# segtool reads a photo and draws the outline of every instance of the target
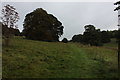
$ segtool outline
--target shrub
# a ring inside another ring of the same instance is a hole
[[[62,42],[67,43],[68,42],[67,38],[63,38]]]

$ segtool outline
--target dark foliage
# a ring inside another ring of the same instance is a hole
[[[120,27],[116,33],[115,36],[116,37],[118,44],[120,44]],[[120,46],[120,45],[119,45]]]
[[[4,38],[5,46],[9,46],[10,42],[10,38],[12,38],[12,34],[15,33],[13,34],[18,35],[19,30],[13,28],[17,28],[17,23],[16,25],[17,21],[18,23],[19,17],[18,13],[14,7],[8,4],[3,7],[2,11],[1,11],[3,16],[1,17],[2,25],[2,29],[3,29],[2,33]]]
[[[81,34],[77,35],[75,35],[73,36],[71,41],[74,42],[83,42],[83,35]]]
[[[17,28],[17,23],[16,25],[17,21],[18,23],[19,17],[18,13],[14,7],[8,4],[6,5],[5,5],[1,11],[3,16],[1,18],[3,26],[4,25],[5,25],[10,28]]]
[[[82,36],[82,34],[76,35],[73,36],[71,41],[74,42],[79,42],[85,44],[90,44],[92,47],[92,45],[97,46],[101,46],[105,43],[107,43],[111,41],[111,38],[117,38],[118,34],[118,31],[117,30],[109,31],[100,31],[100,29],[96,29],[93,25],[87,25],[83,28],[85,28],[85,30],[83,34]]]
[[[30,13],[25,16],[24,25],[23,23],[24,28],[22,33],[25,37],[26,35],[26,38],[35,40],[48,41],[59,41],[59,37],[63,34],[63,27],[61,22],[59,21],[58,20],[56,17],[51,14],[49,14],[44,10],[41,8],[39,8]]]
[[[110,38],[113,37],[112,33],[111,35],[109,31],[102,31],[101,34],[101,39],[102,43],[106,43],[110,42]]]
[[[67,38],[63,38],[62,42],[67,43],[68,43],[68,42]]]
[[[94,29],[96,28],[92,25],[87,25],[83,28],[85,28],[85,32],[83,34],[83,42],[86,44],[88,44],[96,46],[101,46],[102,45],[101,40],[100,29]]]
[[[10,31],[10,34],[16,36],[20,36],[20,32],[19,29],[12,28],[8,28],[7,26],[2,24],[2,35],[8,37],[6,36],[10,36],[8,35]]]

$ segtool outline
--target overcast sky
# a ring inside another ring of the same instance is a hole
[[[117,14],[118,16],[117,12],[114,12],[115,7],[113,3],[114,2],[3,2],[2,5],[3,6],[7,4],[9,4],[15,7],[19,14],[20,18],[19,22],[18,23],[18,27],[21,32],[23,29],[23,24],[26,13],[27,14],[31,12],[37,8],[42,8],[48,12],[48,13],[52,14],[56,17],[57,17],[60,22],[62,22],[62,23],[64,27],[64,35],[59,39],[63,39],[61,38],[65,37],[69,39],[70,39],[76,34],[80,34],[84,32],[84,26],[88,24],[92,24],[93,25],[97,28],[101,29],[102,30],[113,30],[118,29],[117,24],[118,21]]]

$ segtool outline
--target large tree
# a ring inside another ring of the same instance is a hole
[[[8,4],[4,6],[2,10],[2,16],[3,14],[2,18],[1,16],[2,24],[7,26],[8,27],[12,28],[16,28],[17,26],[16,22],[17,23],[19,19],[19,17],[18,13],[14,7]]]
[[[82,44],[83,40],[83,35],[81,34],[77,34],[79,35],[75,35],[73,36],[71,41],[74,42],[81,42]]]
[[[59,37],[63,34],[63,28],[62,24],[56,17],[51,14],[49,14],[44,10],[41,8],[37,8],[37,9],[30,13],[25,16],[25,18],[23,26],[24,26],[23,33],[26,37],[26,38],[35,40],[50,41],[59,41]]]
[[[3,36],[5,41],[5,45],[8,46],[10,42],[11,35],[13,34],[13,29],[16,28],[17,28],[17,23],[16,25],[17,21],[18,23],[19,17],[18,13],[14,7],[8,4],[4,6],[2,10],[2,14],[3,16],[1,18],[2,23],[2,27],[4,31],[4,35]]]
[[[83,35],[84,38],[83,39],[84,43],[97,46],[103,45],[101,43],[101,40],[100,29],[94,29],[96,28],[92,25],[87,25],[83,28],[85,28],[85,31]]]
[[[111,41],[111,38],[112,34],[111,36],[110,31],[101,31],[101,42],[103,43],[107,43]]]

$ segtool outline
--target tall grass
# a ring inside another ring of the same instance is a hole
[[[87,46],[80,44],[76,43],[72,43],[52,42],[47,42],[28,40],[21,37],[14,37],[16,38],[12,39],[12,45],[9,47],[3,47],[3,77],[6,78],[115,78],[119,77],[117,75],[117,50],[113,50],[108,48],[100,47],[93,47]]]

